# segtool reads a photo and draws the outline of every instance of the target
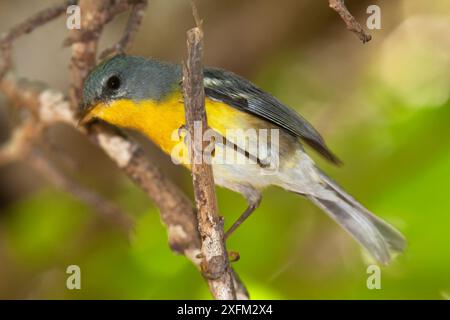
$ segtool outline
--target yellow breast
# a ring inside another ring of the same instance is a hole
[[[138,130],[149,138],[165,152],[170,154],[175,146],[180,142],[172,138],[178,134],[178,130],[185,124],[185,116],[183,99],[181,93],[176,93],[162,101],[158,101],[146,100],[138,102],[126,99],[121,100],[117,100],[108,104],[100,104],[93,109],[92,115],[112,124],[119,126]],[[225,136],[226,129],[243,129],[254,128],[257,122],[261,125],[263,121],[249,114],[238,110],[224,103],[205,98],[205,105],[207,116],[209,126],[218,132]]]

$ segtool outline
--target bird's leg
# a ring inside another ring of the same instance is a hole
[[[261,201],[262,197],[260,193],[258,192],[259,193],[254,193],[252,197],[247,197],[248,205],[248,207],[226,232],[225,235],[225,239],[228,239],[231,234],[253,213],[259,205]]]

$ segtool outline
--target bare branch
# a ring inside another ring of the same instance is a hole
[[[71,46],[75,43],[80,42],[85,42],[97,39],[100,35],[104,25],[105,25],[114,19],[118,15],[127,11],[131,5],[128,3],[134,0],[120,0],[118,1],[112,1],[112,3],[107,3],[103,6],[101,6],[102,2],[98,3],[101,5],[98,8],[103,11],[103,14],[97,16],[99,19],[91,21],[89,28],[86,28],[79,32],[75,30],[69,34],[63,43],[63,46],[67,47]],[[86,8],[86,2],[83,3],[83,8]]]
[[[85,34],[79,35],[72,34],[67,43],[72,45],[73,57],[71,65],[72,93],[69,102],[62,93],[48,88],[45,84],[20,80],[11,75],[0,81],[0,90],[19,107],[27,108],[42,126],[49,126],[55,123],[62,122],[74,127],[80,132],[88,135],[91,140],[107,153],[110,158],[140,187],[146,192],[160,210],[162,220],[168,231],[169,244],[173,251],[183,254],[200,269],[200,237],[197,227],[197,219],[191,202],[177,186],[167,179],[155,164],[144,153],[140,146],[122,135],[110,130],[99,124],[95,124],[88,128],[77,126],[77,118],[75,108],[80,101],[82,85],[85,77],[95,64],[95,58],[97,50],[97,42],[104,24],[112,20],[114,16],[124,11],[132,0],[125,0],[119,1],[112,7],[108,7],[109,0],[80,0],[79,4],[83,12],[89,12],[91,15],[82,15],[82,23]],[[237,275],[233,271],[232,276],[238,299],[248,299],[247,291]]]
[[[62,3],[52,6],[34,14],[30,17],[21,23],[13,27],[7,32],[3,34],[0,41],[2,45],[6,43],[11,43],[22,35],[27,34],[39,27],[58,17],[65,12],[68,6],[78,3],[76,0],[67,0]]]
[[[104,50],[100,55],[100,59],[103,59],[109,55],[116,54],[121,54],[125,53],[129,50],[137,32],[142,23],[145,13],[147,6],[147,0],[136,0],[132,1],[131,8],[131,12],[127,22],[125,30],[123,35],[119,41],[113,46]]]
[[[347,29],[355,33],[362,42],[365,43],[371,40],[372,36],[365,31],[362,27],[356,20],[353,15],[349,12],[345,5],[344,0],[329,0],[329,6],[337,12],[345,23],[347,27]]]
[[[76,0],[68,0],[64,3],[55,5],[55,6],[45,9],[33,15],[29,18],[24,21],[11,29],[0,37],[0,48],[2,52],[3,58],[3,64],[0,69],[0,79],[4,78],[3,77],[11,67],[11,54],[12,42],[18,38],[23,35],[31,32],[35,29],[52,20],[56,18],[65,12],[67,7],[68,6],[77,2]]]
[[[191,138],[191,167],[193,180],[195,200],[197,209],[198,225],[202,241],[201,249],[202,257],[202,273],[208,280],[210,290],[215,299],[227,300],[236,299],[236,295],[224,239],[223,220],[218,214],[217,204],[214,186],[214,179],[211,165],[203,161],[203,150],[207,144],[201,137],[194,137],[194,127],[196,122],[201,124],[202,132],[207,131],[207,124],[205,108],[205,100],[203,84],[203,31],[197,26],[187,32],[188,57],[183,73],[183,82],[186,122]]]

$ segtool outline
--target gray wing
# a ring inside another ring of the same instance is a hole
[[[272,123],[285,130],[290,134],[299,138],[323,156],[328,160],[336,164],[341,164],[340,160],[332,153],[326,145],[321,135],[314,129],[312,125],[296,112],[280,102],[274,97],[258,88],[247,80],[231,72],[215,68],[205,68],[204,73],[204,79],[205,95],[210,98],[221,101],[235,108],[252,114]]]

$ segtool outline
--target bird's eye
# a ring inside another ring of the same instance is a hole
[[[107,88],[111,90],[116,90],[120,88],[121,82],[121,81],[119,77],[114,75],[109,78],[106,83]]]

